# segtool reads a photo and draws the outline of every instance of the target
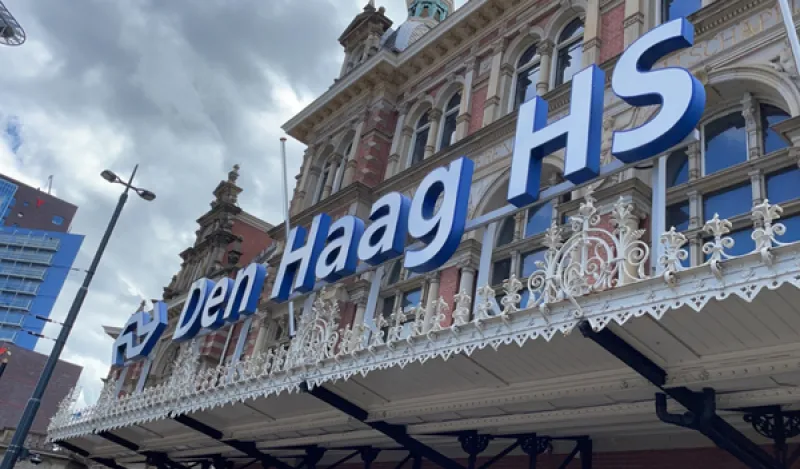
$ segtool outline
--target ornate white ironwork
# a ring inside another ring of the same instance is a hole
[[[763,262],[771,266],[775,258],[772,253],[772,249],[777,246],[782,246],[787,244],[776,240],[776,236],[783,236],[786,231],[786,227],[781,223],[773,223],[779,219],[783,211],[782,207],[770,204],[767,198],[762,203],[755,205],[752,211],[753,220],[758,225],[760,222],[760,227],[756,227],[751,235],[756,245],[756,250],[761,254]]]
[[[684,270],[682,262],[688,259],[689,252],[682,247],[687,243],[687,239],[685,235],[677,231],[672,226],[669,231],[660,236],[660,241],[663,246],[663,252],[659,259],[659,265],[663,267],[664,271],[663,277],[668,284],[673,285],[677,282],[676,273]]]
[[[713,235],[713,240],[704,244],[702,248],[704,254],[708,256],[707,263],[717,278],[722,278],[721,260],[725,259],[731,259],[732,257],[724,251],[734,248],[735,242],[732,238],[724,235],[730,234],[732,223],[726,219],[720,219],[716,212],[714,217],[704,225],[704,231]]]
[[[519,345],[539,337],[549,340],[558,332],[568,334],[584,317],[598,331],[612,322],[623,324],[632,318],[648,315],[658,320],[669,310],[687,307],[699,312],[709,301],[735,295],[749,302],[764,288],[773,290],[789,283],[800,289],[800,243],[784,243],[775,238],[786,234],[785,226],[777,222],[782,209],[765,201],[753,208],[755,251],[741,257],[726,253],[733,245],[729,222],[716,216],[704,226],[714,238],[702,247],[708,259],[698,266],[684,268],[680,262],[687,258],[686,237],[672,229],[659,238],[665,250],[659,260],[665,274],[649,278],[644,271],[650,248],[641,241],[643,233],[630,205],[618,200],[604,222],[589,195],[571,221],[573,232],[565,241],[562,230],[554,224],[545,235],[546,255],[526,282],[530,295],[527,305],[520,305],[524,282],[513,276],[503,284],[503,294],[498,303],[495,290],[486,284],[478,288],[474,318],[469,316],[471,299],[465,291],[456,295],[452,321],[448,324],[448,305],[442,298],[410,311],[396,311],[389,322],[379,314],[372,323],[341,327],[338,302],[320,294],[309,310],[302,313],[297,336],[290,344],[280,344],[237,363],[203,368],[197,343],[183,344],[175,364],[175,371],[166,382],[129,395],[117,396],[117,382],[108,380],[97,403],[82,410],[74,410],[78,390],[66,397],[51,422],[49,438],[59,439],[88,434],[279,393],[297,391],[303,382],[315,386],[376,370],[460,354],[469,355],[476,350],[515,343]]]

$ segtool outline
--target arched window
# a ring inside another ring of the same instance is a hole
[[[689,160],[686,148],[682,149],[676,150],[669,154],[667,161],[666,182],[668,188],[687,183],[689,179]]]
[[[325,163],[322,171],[319,178],[313,200],[313,203],[317,203],[321,200],[324,190],[326,182],[328,179],[331,172],[336,170],[332,166],[331,160],[329,158]]]
[[[746,161],[748,156],[747,137],[745,127],[745,120],[741,110],[736,110],[709,123],[704,126],[704,159],[704,174],[708,175]]]
[[[699,10],[702,6],[702,0],[661,0],[661,22],[664,23],[682,17],[688,16]]]
[[[777,132],[771,129],[773,125],[777,124],[790,117],[786,112],[779,108],[768,104],[761,104],[760,107],[761,127],[762,125],[764,154],[768,154],[774,151],[780,150],[788,147],[789,145]]]
[[[439,149],[442,150],[450,146],[455,141],[455,137],[457,124],[457,120],[460,108],[461,100],[461,92],[456,92],[447,103],[442,119],[441,129],[441,135]]]
[[[349,158],[353,148],[353,142],[350,142],[346,148],[342,158],[337,167],[331,192],[332,194],[338,192],[342,186],[343,178],[346,167],[347,162]]]
[[[558,37],[556,58],[555,77],[555,86],[558,86],[569,81],[581,69],[582,63],[584,25],[578,18],[567,25]]]
[[[536,95],[536,85],[539,80],[540,66],[539,58],[536,45],[532,45],[522,54],[517,64],[516,71],[516,82],[514,100],[514,110],[518,109],[522,103],[530,99]]]
[[[506,245],[512,242],[514,238],[515,222],[514,217],[507,217],[501,224],[498,231],[495,244],[496,247],[501,247]]]
[[[419,119],[416,125],[414,135],[414,139],[409,160],[409,166],[420,162],[424,159],[425,149],[430,129],[430,121],[429,112],[426,111]]]

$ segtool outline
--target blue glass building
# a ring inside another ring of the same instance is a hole
[[[26,332],[41,333],[46,322],[36,317],[48,318],[83,241],[83,236],[66,233],[26,229],[15,227],[0,227],[0,342],[12,342],[25,349],[34,349],[38,338]]]

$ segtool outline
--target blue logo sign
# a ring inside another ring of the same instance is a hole
[[[168,323],[167,308],[166,304],[162,302],[155,302],[152,312],[138,311],[131,316],[115,341],[113,348],[112,365],[121,366],[127,362],[147,357],[158,342]]]
[[[319,214],[313,220],[310,228],[294,227],[289,234],[270,297],[273,301],[286,302],[295,292],[313,291],[317,279],[332,282],[355,273],[359,262],[376,265],[404,255],[404,268],[416,273],[432,271],[446,263],[457,250],[465,230],[474,163],[463,157],[426,175],[412,199],[398,193],[387,193],[373,204],[368,222],[349,215],[333,222],[328,214]],[[632,164],[658,155],[681,143],[696,127],[704,111],[706,96],[702,84],[687,70],[680,68],[652,69],[656,62],[670,53],[694,45],[693,26],[682,18],[665,23],[645,34],[625,51],[617,63],[611,82],[613,92],[629,105],[638,107],[660,105],[658,113],[646,123],[634,129],[613,132],[611,153],[622,162]],[[539,196],[542,160],[554,152],[565,149],[564,177],[575,184],[586,183],[599,175],[605,83],[605,72],[593,65],[573,76],[569,115],[548,124],[548,102],[538,96],[524,103],[519,110],[507,200],[517,208],[536,202]],[[264,265],[252,264],[239,272],[235,280],[225,278],[215,283],[204,278],[192,284],[172,340],[190,340],[202,330],[213,330],[255,312],[266,277]],[[115,344],[115,364],[120,363],[123,350],[127,359],[147,354],[163,328],[156,328],[137,312]],[[405,247],[409,238],[418,242],[410,248]],[[145,336],[147,340],[140,343],[133,339]]]

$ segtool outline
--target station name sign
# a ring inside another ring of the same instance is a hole
[[[295,293],[313,291],[317,279],[332,282],[354,274],[360,262],[375,266],[404,255],[403,266],[410,271],[418,273],[433,271],[446,263],[457,250],[465,230],[474,165],[470,159],[462,157],[429,173],[423,180],[412,199],[396,192],[384,195],[374,203],[367,221],[348,215],[334,221],[325,213],[315,216],[309,229],[299,226],[290,231],[270,297],[275,302],[285,302]],[[655,63],[674,52],[694,44],[694,27],[682,18],[666,23],[648,32],[631,45],[618,60],[610,82],[613,92],[629,105],[637,107],[659,105],[659,112],[640,127],[613,132],[611,153],[621,162],[631,164],[654,157],[681,143],[696,127],[704,112],[706,97],[703,85],[687,69],[670,67],[652,70]],[[543,158],[565,148],[564,178],[575,184],[583,184],[599,176],[600,166],[605,73],[595,64],[573,75],[569,115],[548,124],[548,102],[537,96],[522,104],[519,110],[507,199],[513,205],[520,208],[538,201]],[[211,331],[255,313],[266,279],[266,268],[259,264],[252,264],[238,272],[235,279],[224,278],[216,282],[203,278],[195,282],[191,287],[172,338],[176,341],[190,340],[203,331]],[[139,311],[131,317],[114,344],[113,363],[119,365],[148,356],[167,327],[166,304],[157,301],[152,312]],[[407,238],[421,242],[422,248],[406,249]]]

